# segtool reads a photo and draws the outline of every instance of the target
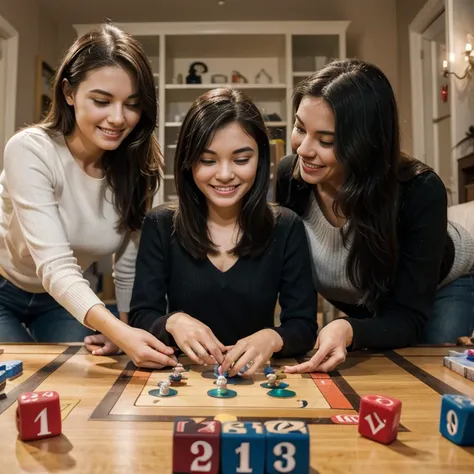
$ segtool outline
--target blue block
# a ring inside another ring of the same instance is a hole
[[[12,360],[8,361],[4,361],[1,363],[5,365],[5,369],[7,373],[7,378],[9,379],[14,377],[22,373],[23,372],[23,368],[22,361],[20,360]]]
[[[474,399],[465,396],[457,395],[443,395],[441,407],[440,426],[440,431],[442,435],[457,445],[468,446],[474,446]]]
[[[266,441],[266,463],[265,472],[268,474],[279,474],[283,473],[300,474],[308,474],[310,467],[310,459],[309,452],[310,448],[309,433],[306,422],[301,421],[283,420],[265,421]]]
[[[5,370],[0,370],[0,384],[1,384],[7,380],[7,374]]]
[[[230,421],[222,423],[221,440],[221,474],[234,474],[239,472],[243,473],[264,474],[265,450],[265,431],[262,423],[258,422],[247,422]]]

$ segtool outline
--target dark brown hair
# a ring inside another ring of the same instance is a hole
[[[53,89],[53,99],[49,112],[43,121],[37,125],[50,135],[60,133],[66,136],[72,134],[76,125],[75,113],[73,107],[68,105],[61,86],[65,78],[74,92],[91,71],[108,66],[119,66],[131,73],[137,82],[140,106],[142,111],[140,119],[136,126],[116,150],[104,152],[102,163],[107,181],[114,193],[114,204],[119,216],[117,230],[121,231],[141,229],[142,221],[160,184],[163,161],[158,142],[154,134],[157,123],[157,112],[158,108],[153,75],[150,64],[140,44],[132,37],[111,24],[107,23],[77,39],[65,54],[55,74]]]
[[[349,220],[348,226],[341,230],[346,246],[350,235],[352,239],[347,264],[348,277],[352,284],[364,294],[366,302],[375,303],[379,297],[388,292],[393,282],[398,260],[397,218],[399,213],[400,195],[399,183],[431,169],[421,162],[401,153],[400,146],[399,119],[394,93],[388,80],[378,67],[355,58],[331,63],[298,84],[294,93],[294,107],[296,111],[304,97],[316,97],[324,99],[334,114],[335,124],[334,152],[337,160],[343,165],[347,177],[345,182],[339,190],[332,209],[338,216],[338,210]],[[308,201],[312,186],[304,184],[299,198]],[[294,177],[301,180],[298,159],[294,171]],[[288,206],[293,208],[302,206]]]
[[[259,156],[255,182],[243,199],[243,203],[239,218],[240,238],[235,247],[231,252],[239,256],[255,256],[261,253],[268,243],[274,226],[275,216],[266,199],[269,187],[270,169],[270,151],[268,135],[262,116],[254,103],[240,91],[231,89],[219,88],[210,91],[200,96],[192,105],[185,118],[179,134],[174,165],[175,182],[179,205],[174,218],[175,235],[182,246],[195,258],[204,258],[209,254],[216,254],[216,249],[209,236],[207,223],[208,209],[206,199],[195,183],[192,172],[193,167],[201,157],[204,150],[208,147],[217,131],[233,122],[239,123],[244,131],[256,140]]]

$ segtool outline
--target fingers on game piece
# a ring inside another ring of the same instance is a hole
[[[383,444],[390,444],[397,438],[402,406],[401,401],[394,398],[377,395],[368,395],[361,398],[359,412],[359,418],[358,431],[363,436]]]
[[[54,391],[44,391],[40,392],[26,392],[19,395],[16,413],[16,423],[20,439],[27,441],[60,435],[62,428],[60,401],[58,393]]]

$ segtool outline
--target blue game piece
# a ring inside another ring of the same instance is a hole
[[[440,426],[440,431],[442,435],[457,445],[468,446],[474,446],[474,399],[460,395],[443,395],[441,407]]]
[[[265,472],[268,474],[279,474],[283,472],[294,474],[308,474],[310,466],[309,450],[310,448],[309,437],[309,433],[306,422],[289,420],[265,421],[266,441]]]
[[[262,423],[258,422],[247,422],[230,421],[222,423],[221,440],[221,474],[234,474],[239,472],[243,473],[264,474],[265,450],[265,431]]]
[[[23,372],[23,365],[21,360],[12,360],[8,361],[4,361],[1,363],[5,365],[5,369],[7,373],[7,379],[10,379],[17,376]]]
[[[265,366],[263,371],[265,376],[265,377],[269,374],[275,373],[275,371],[271,366],[267,365],[268,366]]]

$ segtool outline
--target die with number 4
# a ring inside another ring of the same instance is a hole
[[[368,395],[361,398],[359,412],[359,418],[358,431],[363,436],[378,442],[385,444],[389,444],[397,438],[402,406],[401,401],[394,398],[377,395]]]
[[[184,474],[204,472],[211,474],[219,474],[221,424],[218,420],[206,421],[197,424],[194,420],[185,420],[176,420],[174,424],[173,441],[173,473],[180,474]]]
[[[474,400],[468,397],[459,395],[443,395],[441,404],[440,431],[443,436],[458,445],[467,446],[474,446]]]
[[[309,452],[309,434],[307,425],[304,421],[283,420],[265,421],[266,439],[266,459],[265,474],[279,474],[283,473],[300,474],[308,474],[310,465]]]
[[[20,438],[25,441],[33,440],[60,435],[62,428],[60,401],[58,393],[54,391],[43,391],[41,392],[26,392],[19,395],[16,413],[16,423]]]

